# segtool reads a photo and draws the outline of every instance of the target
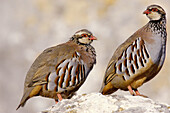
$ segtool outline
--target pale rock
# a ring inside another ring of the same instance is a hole
[[[65,99],[60,102],[59,103],[54,105],[46,110],[45,110],[40,113],[114,113],[137,113],[170,113],[170,106],[168,105],[153,101],[153,100],[139,96],[123,95],[113,95],[115,94],[110,95],[106,95],[106,96],[99,93],[92,93],[90,94],[85,94],[73,96],[73,98],[69,99]]]

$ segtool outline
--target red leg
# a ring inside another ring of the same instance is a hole
[[[56,102],[55,100],[56,104],[58,103],[57,99]]]
[[[55,101],[57,105],[59,99],[60,102],[62,99],[62,98],[61,94],[57,93],[58,100]]]
[[[130,85],[127,87],[131,95],[135,96],[135,95]]]
[[[136,94],[135,96],[140,96],[141,95],[137,89],[134,90]]]
[[[61,94],[58,93],[57,95],[60,102],[62,99],[62,98]]]
[[[141,96],[147,98],[149,98],[147,96],[140,94],[138,90],[136,89],[134,90],[136,94],[134,95],[137,96]]]
[[[60,101],[63,99],[61,95],[62,94],[57,93],[58,100],[55,100],[56,105],[57,104],[59,100]]]

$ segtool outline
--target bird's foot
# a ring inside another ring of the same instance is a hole
[[[142,94],[141,95],[137,89],[134,89],[135,93],[136,93],[135,96],[141,96],[147,98],[148,98],[148,97]]]
[[[135,94],[131,86],[130,85],[127,87],[129,91],[132,96],[135,96]]]
[[[149,98],[147,96],[140,94],[138,90],[136,89],[134,89],[134,92],[131,86],[130,85],[127,87],[131,95],[136,96],[141,96],[147,98]]]
[[[57,93],[58,100],[56,100],[56,104],[63,99],[61,95],[62,94]]]

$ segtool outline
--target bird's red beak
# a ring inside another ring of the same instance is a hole
[[[148,10],[146,10],[142,13],[145,14],[149,14],[152,13]]]
[[[96,37],[91,35],[92,36],[88,38],[91,40],[97,40],[97,38]]]

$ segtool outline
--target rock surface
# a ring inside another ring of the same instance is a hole
[[[114,113],[112,112],[117,113],[119,112],[124,113],[170,113],[170,106],[165,104],[162,104],[158,102],[155,102],[152,100],[151,99],[138,96],[124,95],[108,95],[106,96],[99,93],[93,93],[89,94],[77,95],[71,99],[67,99],[63,100],[57,104],[54,105],[46,110],[41,112],[42,113]]]

